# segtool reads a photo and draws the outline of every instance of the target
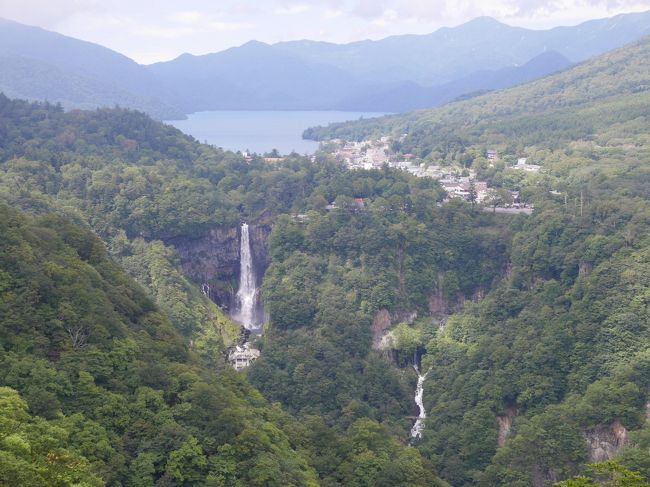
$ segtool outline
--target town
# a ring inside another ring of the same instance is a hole
[[[494,212],[509,213],[532,213],[532,206],[520,201],[519,192],[488,187],[488,182],[477,180],[476,170],[463,168],[418,162],[413,154],[399,154],[392,151],[389,137],[383,137],[377,140],[366,140],[359,142],[353,142],[338,140],[329,141],[333,157],[353,170],[362,170],[381,169],[384,165],[406,171],[417,177],[428,177],[438,180],[440,184],[447,194],[447,201],[451,199],[460,199],[478,204],[491,205]],[[527,158],[520,157],[515,164],[508,168],[515,170],[536,173],[541,170],[542,166],[528,163]],[[488,149],[484,155],[491,166],[499,160],[499,153],[493,149]]]

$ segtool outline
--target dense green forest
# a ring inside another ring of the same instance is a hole
[[[98,237],[58,216],[30,217],[3,206],[0,210],[0,288],[2,295],[0,310],[2,356],[0,362],[0,409],[0,482],[6,486],[63,485],[173,485],[258,486],[318,485],[318,479],[326,485],[436,485],[431,468],[424,464],[416,450],[402,446],[382,425],[367,418],[355,418],[345,430],[330,429],[320,417],[308,416],[299,421],[268,402],[229,366],[188,348],[166,315],[156,308],[143,289],[116,266]]]
[[[70,454],[77,453],[87,472],[111,485],[239,485],[306,485],[317,481],[323,485],[431,485],[437,481],[431,465],[423,461],[416,450],[405,446],[407,424],[401,416],[411,413],[409,376],[370,356],[366,340],[359,340],[359,351],[335,350],[343,362],[368,363],[375,367],[355,382],[371,393],[374,407],[385,401],[395,405],[374,415],[362,413],[372,402],[357,391],[344,403],[350,411],[344,418],[298,407],[286,400],[281,404],[301,415],[291,418],[276,405],[270,407],[245,379],[225,365],[224,351],[237,337],[239,329],[180,272],[174,250],[159,239],[181,235],[199,236],[211,227],[237,225],[240,218],[271,218],[303,208],[320,215],[329,200],[346,205],[352,196],[392,198],[403,218],[434,205],[443,195],[436,183],[415,180],[393,171],[350,178],[345,170],[325,160],[317,163],[295,156],[276,168],[201,144],[140,114],[121,110],[65,113],[59,107],[3,99],[1,199],[15,208],[37,215],[37,221],[8,209],[3,221],[18,221],[27,234],[47,224],[50,233],[42,240],[34,237],[28,246],[54,245],[63,228],[74,234],[74,244],[91,247],[117,273],[117,264],[146,288],[146,292],[120,273],[120,283],[90,281],[72,273],[59,285],[65,298],[47,305],[43,319],[28,318],[26,308],[19,315],[9,294],[2,314],[4,351],[16,357],[26,375],[36,360],[47,375],[59,377],[62,389],[47,390],[42,379],[5,380],[23,413],[55,422],[74,415],[80,424],[97,422],[113,449],[95,462],[73,441]],[[140,355],[140,326],[135,317],[113,316],[110,330],[97,328],[97,321],[119,305],[111,300],[94,305],[95,285],[117,300],[130,287],[154,319],[150,331],[158,333],[147,341],[147,350],[175,346],[175,356]],[[76,269],[74,248],[61,255],[47,256],[32,263],[31,275],[47,269],[50,261],[64,260],[55,269]],[[80,375],[96,389],[97,401],[84,410],[74,393]],[[28,278],[16,278],[26,288],[3,287],[3,304],[10,289],[37,300],[23,306],[30,308],[48,291],[32,288]],[[132,367],[121,358],[108,359],[119,339],[132,339]],[[105,421],[95,409],[106,405],[106,394],[121,404],[121,416]],[[193,473],[171,473],[170,454],[197,457],[176,459],[195,464]],[[131,402],[153,403],[154,412],[143,419]],[[26,245],[20,239],[7,250],[10,259],[21,261],[16,249]],[[236,439],[241,435],[250,455],[237,453]],[[157,438],[168,419],[172,439]],[[30,334],[33,322],[39,323],[43,336]],[[192,407],[202,417],[184,422]],[[197,381],[200,399],[194,399],[189,391]],[[91,353],[92,368],[78,358]],[[140,468],[147,472],[142,479],[131,479]],[[13,362],[7,365],[7,377],[14,377]],[[201,378],[189,377],[180,362]],[[302,343],[301,356],[315,343]],[[158,413],[160,420],[139,431]],[[188,380],[177,390],[168,383]],[[341,373],[336,388],[350,379]],[[383,383],[393,383],[396,390],[384,390]],[[124,365],[123,376],[111,369]],[[48,349],[29,348],[33,341]],[[57,341],[48,341],[57,326]],[[92,231],[107,243],[107,251]],[[363,382],[371,374],[376,384]],[[412,190],[414,202],[403,192]],[[324,339],[322,347],[335,347]],[[472,287],[469,275],[463,285]],[[76,336],[82,341],[75,349]]]
[[[612,430],[622,424],[628,436],[616,451],[616,459],[640,474],[638,486],[650,482],[647,417],[650,322],[648,267],[650,218],[650,161],[648,104],[650,87],[649,40],[644,41],[544,80],[430,111],[337,125],[307,132],[310,136],[356,139],[385,135],[395,135],[394,150],[414,153],[426,161],[472,167],[493,185],[505,184],[522,190],[537,207],[532,216],[513,220],[508,273],[480,303],[468,303],[462,312],[452,315],[442,330],[431,336],[424,325],[415,328],[426,351],[422,367],[430,371],[425,384],[425,400],[430,418],[418,447],[451,485],[542,485],[580,473],[591,458],[598,438],[615,443]],[[543,166],[543,174],[523,177],[508,168],[508,159],[524,156]],[[487,148],[497,148],[505,160],[489,168],[483,154]]]
[[[270,485],[376,486],[421,485],[540,487],[576,477],[561,485],[586,485],[610,475],[646,485],[650,479],[650,424],[646,415],[650,382],[650,158],[648,109],[650,42],[644,42],[532,84],[400,118],[335,127],[321,135],[359,136],[408,133],[394,149],[413,152],[424,160],[473,168],[493,184],[518,189],[536,207],[532,215],[499,215],[462,201],[445,202],[439,183],[395,170],[349,171],[322,153],[313,161],[294,154],[273,165],[205,145],[139,113],[120,109],[64,112],[60,107],[0,98],[0,405],[0,478],[6,485],[219,486]],[[183,274],[170,238],[200,238],[215,228],[236,228],[242,220],[272,224],[262,295],[270,318],[256,344],[263,355],[246,373],[237,373],[224,363],[224,352],[237,338],[240,329]],[[423,436],[409,445],[408,432],[414,420],[415,361],[427,373],[424,398],[428,416]],[[505,163],[523,155],[544,167],[539,174],[520,175]],[[483,155],[486,148],[497,148],[505,160],[490,167]],[[604,459],[615,462],[587,467]]]

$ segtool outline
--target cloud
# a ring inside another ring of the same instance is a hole
[[[650,0],[329,0],[328,0],[303,0],[313,6],[324,7],[332,11],[337,11],[369,21],[374,21],[384,18],[392,12],[396,12],[393,21],[416,20],[421,22],[436,21],[458,17],[466,19],[484,15],[497,17],[504,16],[515,18],[522,17],[532,18],[538,16],[551,17],[556,16],[565,17],[568,12],[574,14],[583,9],[587,12],[602,12],[605,16],[614,11],[650,9]]]
[[[32,25],[36,25],[47,28],[55,25],[75,14],[82,12],[88,12],[100,9],[102,4],[99,0],[66,0],[62,1],[50,0],[0,0],[0,17],[6,18]]]
[[[303,4],[294,4],[290,5],[277,7],[274,11],[275,14],[280,15],[296,15],[301,14],[309,10],[310,6]]]
[[[167,17],[175,25],[159,28],[152,26],[143,30],[143,33],[147,34],[152,37],[161,37],[174,38],[193,35],[202,32],[229,32],[253,28],[253,24],[249,22],[242,22],[230,20],[228,16],[221,12],[218,12],[213,15],[208,15],[196,10],[190,11],[182,11],[174,12]]]

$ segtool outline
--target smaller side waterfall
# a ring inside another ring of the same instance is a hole
[[[419,415],[411,430],[411,439],[422,438],[422,433],[425,427],[426,411],[423,402],[423,394],[424,390],[423,388],[424,382],[428,374],[428,372],[421,374],[417,363],[413,365],[418,377],[418,378],[415,396],[415,401],[419,408]]]
[[[243,223],[241,229],[240,254],[240,284],[236,296],[236,313],[234,317],[240,323],[247,329],[251,330],[257,328],[256,317],[257,291],[254,270],[248,224]]]

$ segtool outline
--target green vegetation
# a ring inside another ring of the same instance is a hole
[[[437,182],[394,170],[348,171],[321,154],[314,163],[295,155],[273,166],[203,145],[138,113],[121,110],[64,113],[55,106],[0,99],[0,200],[14,207],[0,206],[0,409],[0,469],[18,485],[219,485],[310,485],[339,486],[445,485],[438,476],[455,486],[647,485],[650,480],[650,427],[646,415],[650,377],[650,123],[647,112],[650,72],[649,40],[531,85],[392,120],[395,125],[366,121],[336,130],[343,132],[386,130],[400,134],[407,120],[413,129],[395,148],[415,152],[425,160],[471,167],[494,186],[517,190],[536,206],[532,216],[499,215],[464,202],[441,203],[444,196]],[[265,335],[256,341],[263,354],[244,375],[223,364],[224,349],[236,338],[237,328],[182,275],[175,251],[165,243],[174,237],[198,238],[215,228],[235,228],[242,219],[272,223],[263,293],[270,320]],[[405,446],[415,407],[412,400],[416,376],[409,364],[421,355],[425,381],[426,429],[414,448]],[[537,175],[517,172],[508,165],[522,155],[544,167]],[[394,350],[372,349],[387,332],[394,338]],[[503,160],[490,165],[483,155],[486,148],[498,148]],[[597,450],[616,462],[588,468]]]
[[[452,306],[461,300],[489,287],[506,267],[507,233],[495,224],[491,215],[474,212],[468,208],[438,208],[435,200],[420,187],[432,183],[408,178],[409,184],[393,181],[399,176],[391,171],[362,173],[374,197],[362,211],[344,198],[337,198],[337,208],[323,213],[309,212],[303,224],[285,216],[277,219],[270,241],[272,263],[265,276],[264,295],[271,317],[270,330],[262,342],[263,353],[249,374],[251,381],[265,396],[282,402],[290,411],[306,414],[316,413],[343,425],[360,415],[395,424],[404,440],[411,421],[403,419],[413,411],[412,393],[415,376],[412,370],[400,371],[371,350],[373,317],[380,310],[414,310],[425,315],[429,313],[428,296],[439,294]],[[413,349],[403,352],[406,363],[413,361]],[[399,186],[400,194],[377,193],[383,188],[396,190]]]
[[[649,40],[601,57],[558,75],[517,88],[431,110],[374,121],[363,121],[310,132],[315,136],[361,138],[377,135],[409,133],[394,145],[397,150],[414,153],[426,161],[472,167],[494,186],[520,190],[537,208],[532,216],[513,220],[509,272],[480,303],[466,305],[464,311],[451,316],[444,329],[428,340],[422,366],[431,371],[425,384],[425,403],[430,418],[418,448],[452,485],[516,486],[545,485],[554,480],[580,474],[591,453],[585,437],[602,438],[615,445],[614,430],[622,427],[631,432],[626,448],[617,449],[617,461],[640,474],[639,485],[648,485],[650,478],[645,406],[650,385],[647,372],[650,326],[648,266],[650,223],[650,159],[648,106],[650,87]],[[525,155],[545,168],[541,174],[525,176],[508,168],[509,161]],[[487,148],[497,148],[504,159],[491,167],[482,156]],[[583,478],[567,485],[593,485],[601,476]],[[498,448],[498,424],[503,430],[504,447]]]
[[[609,461],[602,464],[593,464],[587,466],[591,476],[580,476],[573,479],[562,482],[556,484],[557,487],[588,487],[595,486],[618,487],[646,487],[648,484],[641,475],[636,472],[631,471],[612,461]]]
[[[395,432],[357,412],[350,412],[344,425],[304,412],[299,421],[265,402],[257,391],[223,362],[224,348],[234,340],[239,330],[180,273],[175,251],[158,239],[179,235],[198,236],[213,226],[238,225],[239,218],[293,211],[300,206],[322,210],[328,200],[349,203],[351,196],[391,195],[409,187],[410,180],[397,173],[376,174],[371,185],[362,173],[353,181],[344,170],[331,163],[315,164],[297,157],[271,169],[259,160],[252,161],[199,144],[174,129],[155,123],[140,114],[121,110],[64,113],[54,106],[3,100],[2,171],[0,194],[4,201],[36,215],[36,220],[3,207],[2,220],[14,242],[2,235],[8,262],[1,265],[7,281],[2,288],[2,345],[5,352],[0,371],[2,383],[17,390],[27,402],[31,414],[68,429],[67,447],[78,454],[92,475],[110,485],[328,485],[436,485],[432,467],[395,438]],[[430,182],[412,189],[419,199],[433,205],[441,194],[437,185]],[[386,364],[374,358],[377,381],[400,375]],[[402,413],[408,413],[410,392],[404,381],[397,382]],[[146,292],[123,274],[116,263],[147,288]],[[395,195],[391,201],[402,206],[412,201]],[[213,203],[204,205],[198,186]],[[108,243],[108,253],[90,228]],[[83,428],[94,428],[90,441]],[[93,451],[93,444],[102,445],[102,453]],[[77,442],[74,428],[83,430]]]
[[[187,347],[166,316],[156,309],[143,290],[113,264],[101,242],[90,233],[54,215],[34,219],[0,206],[0,347],[0,381],[8,387],[0,388],[0,469],[3,485],[21,486],[44,485],[126,485],[130,486],[199,485],[256,486],[317,485],[317,479],[332,485],[435,485],[435,477],[416,451],[400,445],[381,425],[366,418],[353,421],[345,431],[335,432],[316,417],[297,422],[276,406],[268,403],[223,361],[207,361]]]

